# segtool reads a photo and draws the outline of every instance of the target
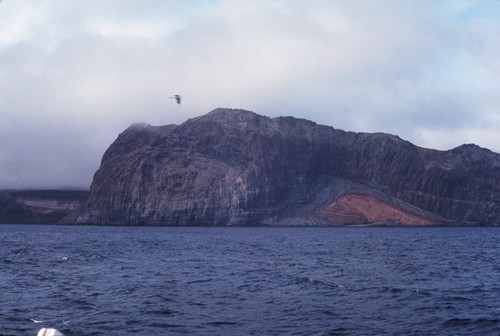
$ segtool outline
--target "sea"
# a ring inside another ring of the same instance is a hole
[[[488,227],[435,228],[357,227],[110,227],[40,225],[0,225],[0,335],[19,336],[35,335],[43,327],[56,328],[67,336],[104,335],[364,335],[463,335],[500,336],[500,228]]]

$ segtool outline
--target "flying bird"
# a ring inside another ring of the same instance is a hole
[[[177,103],[177,104],[181,104],[181,96],[177,94],[172,97],[168,97],[171,99],[175,99]]]

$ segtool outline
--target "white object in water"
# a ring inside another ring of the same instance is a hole
[[[64,336],[62,333],[57,330],[53,328],[43,328],[39,330],[37,336]]]

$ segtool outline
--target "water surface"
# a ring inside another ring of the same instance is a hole
[[[32,226],[0,225],[0,335],[34,335],[42,327],[56,327],[67,335],[403,335],[500,335],[500,264],[499,260],[500,228],[175,228]]]

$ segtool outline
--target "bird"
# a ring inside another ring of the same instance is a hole
[[[37,323],[42,323],[45,321],[38,320],[31,318],[29,319],[34,323],[39,324]]]
[[[177,104],[181,104],[181,96],[177,94],[172,97],[168,97],[171,99],[175,99],[177,103]]]

